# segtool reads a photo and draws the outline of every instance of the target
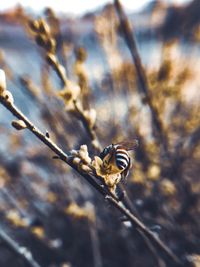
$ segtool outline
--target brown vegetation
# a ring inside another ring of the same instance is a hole
[[[6,74],[7,86],[5,81],[4,72],[0,72],[0,102],[7,108],[9,113],[1,106],[1,113],[11,125],[1,124],[0,131],[2,152],[0,156],[0,212],[1,224],[0,239],[2,240],[0,252],[0,265],[12,267],[20,266],[45,267],[90,266],[99,267],[124,266],[153,267],[198,265],[200,232],[199,223],[200,214],[199,149],[200,132],[199,101],[198,87],[199,81],[193,62],[185,62],[182,57],[174,59],[173,54],[178,45],[177,41],[163,43],[161,63],[157,68],[148,69],[143,66],[136,46],[135,37],[120,3],[116,0],[114,5],[102,11],[95,19],[95,31],[108,65],[109,72],[96,85],[90,81],[90,71],[84,65],[90,50],[63,40],[58,18],[49,8],[45,18],[34,19],[24,13],[21,22],[28,36],[38,48],[41,59],[41,80],[38,84],[34,79],[34,75],[29,68],[29,76],[24,75],[19,77],[6,62],[6,55],[1,57],[0,63]],[[134,163],[128,179],[117,185],[116,192],[110,191],[93,161],[105,146],[123,140],[133,140],[137,135],[139,146],[133,155]],[[119,36],[117,35],[119,28],[130,52],[130,60],[125,62],[118,47]],[[69,64],[69,51],[74,54],[74,65]],[[23,94],[15,89],[10,89],[11,83],[23,89]],[[20,102],[16,97],[21,93],[24,99]],[[10,111],[16,118],[10,117]],[[196,89],[191,92],[192,85]]]

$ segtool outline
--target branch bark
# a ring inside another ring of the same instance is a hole
[[[164,147],[163,148],[167,157],[169,158],[168,143],[166,136],[165,136],[163,124],[159,117],[159,113],[158,111],[153,104],[152,101],[149,88],[147,79],[144,68],[143,68],[140,56],[137,47],[133,29],[131,28],[130,23],[127,16],[124,11],[122,6],[119,0],[114,0],[114,5],[119,18],[120,24],[124,38],[125,41],[130,51],[135,68],[137,76],[138,82],[138,89],[140,94],[142,94],[143,99],[148,105],[151,113],[153,130],[155,136],[159,141],[160,145]]]

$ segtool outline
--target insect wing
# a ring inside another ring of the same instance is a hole
[[[139,143],[137,139],[132,140],[134,141],[123,141],[116,144],[117,145],[119,145],[126,149],[127,151],[134,150],[138,147]]]

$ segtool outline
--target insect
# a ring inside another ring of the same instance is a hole
[[[112,144],[104,148],[104,150],[100,153],[99,157],[101,158],[103,163],[102,167],[104,171],[107,175],[107,180],[105,181],[109,187],[114,187],[118,183],[119,183],[122,178],[126,178],[128,174],[129,170],[131,166],[131,159],[128,151],[133,150],[138,146],[138,140],[134,139],[132,142],[124,141],[114,144]]]

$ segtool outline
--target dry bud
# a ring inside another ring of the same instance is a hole
[[[87,145],[83,144],[85,145],[81,145],[80,147],[80,151],[87,152],[88,152]]]
[[[149,179],[154,181],[158,179],[159,179],[161,170],[160,171],[160,166],[156,164],[152,164],[148,169],[147,175]]]
[[[45,47],[47,51],[54,53],[55,53],[56,46],[56,42],[55,39],[51,38],[49,38],[46,43],[46,47]]]
[[[87,165],[91,163],[91,158],[89,156],[88,152],[87,147],[86,145],[82,145],[78,151],[74,150],[71,151],[71,155],[74,156],[73,161],[73,165],[74,163],[77,167],[78,165],[79,170],[82,171],[87,172],[91,171],[91,168]]]
[[[47,53],[46,58],[46,59],[48,63],[48,64],[53,65],[53,68],[57,63],[57,59],[55,55],[51,53]]]
[[[38,238],[43,239],[45,236],[45,232],[43,227],[41,226],[33,226],[35,227],[31,227],[31,229],[30,229],[32,233],[38,237]]]
[[[176,194],[176,188],[173,182],[168,179],[163,179],[160,184],[160,188],[163,195],[167,196],[171,196]]]
[[[14,99],[11,92],[7,90],[6,90],[2,92],[1,95],[4,99],[5,97],[5,99],[8,103],[12,105],[14,103]]]
[[[85,164],[81,164],[80,167],[80,169],[84,172],[88,173],[91,172],[91,168],[87,165]]]
[[[78,155],[78,151],[73,149],[73,150],[70,151],[71,155],[73,156],[77,156]]]
[[[79,154],[80,158],[85,162],[83,163],[90,164],[91,162],[91,158],[89,157],[88,148],[87,150],[87,145],[81,145],[79,152]]]
[[[45,36],[41,34],[37,35],[35,38],[36,42],[39,46],[44,47],[46,46],[48,41],[46,37],[47,36]]]
[[[24,121],[22,120],[13,120],[11,124],[12,124],[13,127],[17,130],[22,130],[26,128],[27,128],[27,127]]]
[[[67,87],[66,87],[62,90],[58,92],[58,96],[62,98],[64,102],[66,110],[73,110],[75,109],[74,105],[74,101],[76,101],[80,93],[80,87],[74,83],[70,81],[67,81]]]
[[[29,26],[32,31],[37,32],[39,31],[39,24],[38,20],[30,20],[29,22]]]
[[[79,165],[81,161],[81,159],[77,157],[76,156],[73,160],[73,164],[75,165]]]
[[[50,34],[50,30],[49,26],[44,19],[40,19],[39,22],[39,29],[40,33],[49,35]]]
[[[82,47],[79,47],[75,49],[75,53],[76,59],[82,62],[84,62],[85,61],[87,57],[87,53],[86,49]]]
[[[6,78],[4,70],[0,69],[0,96],[3,92],[4,91],[6,90]]]
[[[11,223],[17,227],[24,227],[28,226],[27,220],[24,218],[22,218],[17,210],[12,209],[10,210],[6,213],[6,219]]]
[[[65,212],[69,215],[73,216],[75,218],[79,219],[87,217],[87,214],[84,208],[79,206],[74,202],[72,202],[66,209],[65,207]]]

